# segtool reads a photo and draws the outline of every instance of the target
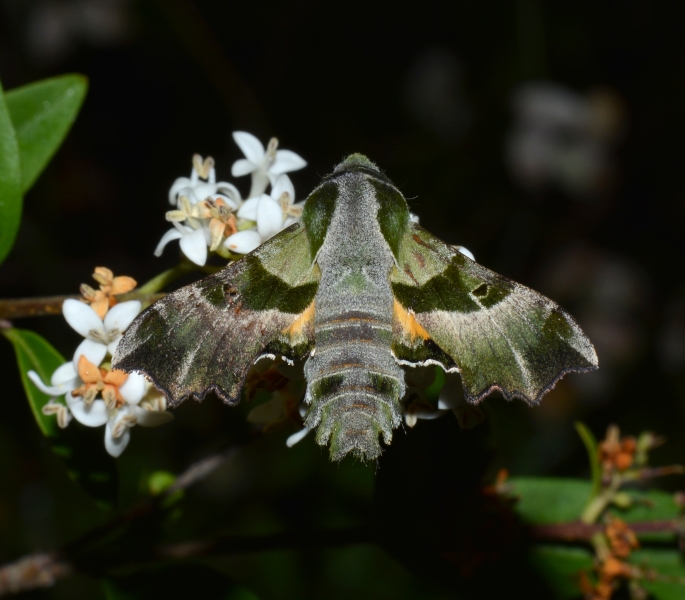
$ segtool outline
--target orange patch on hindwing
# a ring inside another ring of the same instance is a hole
[[[315,312],[315,302],[312,302],[296,319],[288,329],[282,332],[289,335],[292,340],[302,334],[303,330],[308,324],[313,323]]]
[[[401,330],[410,337],[412,342],[417,338],[420,338],[424,340],[429,339],[429,334],[417,321],[413,313],[405,309],[395,298],[393,311],[395,320],[399,323]]]

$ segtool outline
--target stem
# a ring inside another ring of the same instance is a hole
[[[56,295],[47,297],[8,299],[0,299],[0,321],[4,320],[9,321],[13,319],[39,316],[58,315],[62,313],[62,305],[66,299],[82,299],[82,295]],[[183,261],[174,267],[163,272],[153,278],[134,291],[116,296],[119,302],[131,300],[140,300],[144,306],[151,304],[165,295],[159,291],[184,274],[195,271],[199,271],[205,274],[212,274],[224,268],[208,265],[201,267],[189,261]],[[238,255],[230,255],[232,259],[238,258]]]
[[[535,525],[528,528],[529,536],[536,541],[551,542],[555,541],[572,542],[592,542],[595,535],[604,531],[606,525],[602,524],[575,521],[573,522],[557,523],[545,525]],[[660,520],[629,523],[630,529],[638,535],[643,534],[669,532],[679,535],[684,527],[678,519],[674,520]]]
[[[581,521],[588,524],[595,523],[606,509],[612,502],[623,482],[622,478],[615,474],[609,486],[602,490],[600,494],[591,498],[580,517]]]
[[[81,295],[65,295],[63,296],[39,297],[34,298],[4,299],[0,300],[0,319],[13,319],[27,317],[62,314],[62,305],[66,299],[80,299]]]
[[[0,320],[7,320],[30,317],[57,315],[62,314],[62,306],[65,300],[70,299],[82,299],[81,295],[60,295],[56,296],[31,298],[5,299],[0,300]],[[120,301],[131,300],[135,299],[140,300],[144,304],[150,304],[155,301],[164,296],[164,294],[154,293],[143,293],[139,290],[116,297]]]

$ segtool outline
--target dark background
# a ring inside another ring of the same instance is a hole
[[[284,427],[253,446],[189,494],[186,511],[171,535],[183,539],[216,530],[251,533],[363,523],[382,500],[399,504],[396,529],[429,513],[435,522],[458,520],[465,515],[444,499],[461,485],[475,485],[505,466],[514,475],[587,476],[586,457],[572,423],[580,418],[601,438],[610,422],[633,434],[649,429],[668,436],[668,444],[654,455],[656,463],[682,462],[685,346],[683,123],[685,111],[685,41],[678,3],[629,2],[540,2],[383,3],[126,1],[0,1],[0,74],[5,90],[56,74],[79,71],[90,78],[89,95],[67,140],[25,200],[24,219],[16,245],[0,272],[0,295],[10,297],[76,293],[99,264],[143,282],[179,260],[175,243],[158,259],[151,254],[166,229],[167,190],[176,177],[189,175],[192,153],[215,156],[218,179],[230,180],[231,163],[241,156],[230,135],[233,130],[248,130],[265,142],[273,135],[308,161],[308,167],[291,175],[300,201],[348,152],[365,152],[401,188],[424,227],[450,243],[466,245],[482,264],[550,296],[576,316],[597,347],[601,368],[597,374],[567,378],[535,409],[494,396],[485,401],[487,423],[463,433],[451,415],[399,433],[377,467],[352,462],[332,465],[310,436],[290,451],[283,443],[295,426]],[[10,345],[0,345],[3,381],[0,427],[0,563],[38,548],[51,549],[104,518],[79,488],[71,486],[58,461],[46,450],[24,399]],[[453,588],[438,586],[451,567],[437,562],[441,575],[425,570],[418,556],[397,556],[370,545],[320,551],[282,551],[219,561],[220,568],[264,597],[455,597]],[[513,107],[517,92],[532,81],[554,84],[583,104],[596,97],[609,98],[608,135],[566,125],[548,130],[546,140],[561,153],[590,137],[606,157],[600,175],[581,191],[573,188],[574,175],[527,178],[507,161],[506,148],[527,125]],[[123,506],[134,501],[144,476],[157,468],[177,472],[216,447],[243,421],[248,408],[229,409],[211,400],[181,407],[173,424],[154,430],[134,429],[132,442],[120,460]],[[16,322],[43,335],[68,357],[79,338],[58,316]],[[50,592],[64,598],[80,590],[97,597],[98,587],[89,577],[76,577]],[[234,181],[245,194],[249,181]]]

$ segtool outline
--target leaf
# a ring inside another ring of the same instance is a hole
[[[61,430],[57,425],[55,417],[43,415],[42,408],[51,398],[42,392],[28,379],[27,372],[34,369],[44,381],[49,381],[54,370],[66,361],[44,338],[32,331],[11,328],[1,332],[12,344],[16,354],[22,383],[35,419],[41,431],[51,443],[52,450],[64,461],[70,477],[83,487],[99,506],[107,509],[115,504],[118,491],[118,477],[115,460],[107,454],[103,447],[103,431],[73,426]]]
[[[156,600],[160,598],[200,597],[204,600],[258,600],[256,595],[243,586],[239,585],[215,569],[197,564],[182,564],[144,569],[122,577],[111,577],[102,581],[106,600]]]
[[[679,510],[671,494],[660,490],[650,490],[646,491],[626,489],[625,491],[632,500],[632,505],[626,509],[620,509],[612,506],[609,511],[628,522],[668,520],[673,520],[679,518]],[[658,542],[675,542],[675,532],[656,532],[654,533],[642,533],[638,535],[641,541]]]
[[[548,524],[562,522],[577,521],[583,510],[591,489],[591,485],[588,481],[576,479],[544,478],[513,478],[509,481],[514,487],[514,492],[520,499],[516,506],[516,511],[524,521],[533,524]]]
[[[30,369],[36,371],[43,381],[49,382],[52,374],[58,367],[66,362],[59,352],[38,334],[32,331],[11,328],[3,331],[4,336],[13,344],[19,366],[21,380],[34,417],[43,435],[51,439],[57,439],[59,432],[55,417],[43,415],[41,408],[49,401],[50,397],[41,391],[29,380],[27,373]]]
[[[5,97],[0,84],[0,264],[12,248],[21,219],[22,199],[20,153],[15,131],[13,127]]]
[[[21,159],[22,181],[22,189],[24,193],[30,189],[63,141],[76,117],[85,97],[89,81],[82,75],[71,74],[47,79],[16,88],[6,94],[6,103],[16,134]]]
[[[676,550],[647,549],[634,551],[631,556],[630,562],[643,567],[646,566],[658,573],[658,578],[662,581],[642,582],[644,586],[656,600],[681,600],[685,595],[685,566],[682,558]]]
[[[514,493],[520,498],[516,506],[516,511],[524,521],[533,524],[546,524],[576,521],[582,512],[592,484],[585,480],[565,478],[513,478],[508,481],[514,486]],[[623,509],[613,506],[608,510],[628,522],[676,519],[679,515],[677,507],[671,495],[659,490],[633,490],[625,487],[624,491],[632,498],[633,502],[629,508]],[[640,534],[640,540],[672,539],[671,533]]]

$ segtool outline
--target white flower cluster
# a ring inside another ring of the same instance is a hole
[[[117,457],[123,452],[130,440],[130,428],[137,424],[152,427],[166,423],[173,419],[173,415],[166,411],[166,401],[143,376],[135,373],[128,375],[122,371],[113,371],[105,359],[112,356],[125,330],[142,309],[139,300],[118,303],[113,299],[114,306],[105,308],[99,306],[102,317],[90,304],[73,299],[67,299],[63,305],[63,313],[70,326],[84,337],[74,353],[73,359],[57,368],[51,376],[50,385],[45,384],[35,371],[29,371],[28,376],[42,392],[53,397],[41,410],[45,415],[55,415],[59,426],[63,428],[74,418],[84,425],[91,427],[105,426],[105,448],[110,455]],[[95,272],[108,272],[116,290],[118,279],[134,281],[129,278],[112,278],[109,269],[98,268]],[[57,401],[58,396],[64,396],[65,404]],[[107,288],[101,284],[101,290]]]
[[[193,157],[193,167],[190,178],[181,177],[174,182],[169,192],[169,202],[177,208],[166,213],[166,218],[175,226],[164,234],[155,251],[155,256],[160,256],[167,243],[179,238],[181,250],[189,260],[201,266],[206,263],[208,252],[216,252],[229,258],[231,253],[240,254],[249,253],[275,234],[297,221],[302,215],[303,203],[294,204],[295,193],[292,183],[285,173],[303,168],[307,163],[296,153],[286,150],[278,150],[278,140],[272,137],[266,149],[256,137],[246,132],[233,132],[233,138],[246,157],[235,162],[231,174],[236,177],[252,174],[252,184],[248,198],[243,200],[237,188],[229,182],[217,182],[213,158],[209,157],[203,160],[198,154]],[[270,184],[270,194],[265,193]]]

